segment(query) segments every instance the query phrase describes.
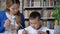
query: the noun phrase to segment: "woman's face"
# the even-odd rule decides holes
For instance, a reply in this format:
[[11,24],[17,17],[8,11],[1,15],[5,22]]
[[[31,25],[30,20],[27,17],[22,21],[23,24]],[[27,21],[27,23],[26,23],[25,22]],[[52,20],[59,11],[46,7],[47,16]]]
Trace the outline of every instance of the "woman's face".
[[10,13],[15,14],[18,12],[19,8],[19,4],[14,4],[8,9],[10,9]]

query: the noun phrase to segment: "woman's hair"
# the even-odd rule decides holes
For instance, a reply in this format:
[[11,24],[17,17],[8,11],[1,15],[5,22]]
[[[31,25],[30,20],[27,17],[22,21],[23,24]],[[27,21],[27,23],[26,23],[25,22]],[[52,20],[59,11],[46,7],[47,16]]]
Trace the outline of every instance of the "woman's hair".
[[6,0],[6,8],[8,8],[15,3],[20,5],[20,1],[18,0]]
[[[20,6],[20,1],[18,0],[6,0],[6,12],[10,13],[10,9],[7,9],[14,4],[19,4]],[[19,11],[15,14],[16,16],[16,22],[18,25],[18,30],[21,26],[20,27],[21,23],[20,25],[21,22],[20,17],[21,19],[20,15],[21,17],[20,11]]]

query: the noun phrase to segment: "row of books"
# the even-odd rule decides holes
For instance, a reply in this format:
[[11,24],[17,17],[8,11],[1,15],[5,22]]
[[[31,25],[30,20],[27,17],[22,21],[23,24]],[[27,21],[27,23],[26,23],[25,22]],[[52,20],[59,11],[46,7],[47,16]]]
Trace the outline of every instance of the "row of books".
[[[44,20],[46,21],[42,21],[42,26],[44,26],[50,29],[54,29],[54,26],[58,25],[58,22],[54,21],[48,21]],[[30,21],[25,21],[25,27],[28,27],[30,25],[29,22]],[[56,23],[57,23],[57,24],[56,25]]]
[[53,12],[51,11],[53,10],[25,10],[23,14],[24,14],[25,18],[28,18],[30,14],[34,11],[36,11],[40,13],[42,17],[46,17],[47,18],[52,17]]
[[55,22],[53,21],[44,21],[42,22],[45,27],[52,29],[54,29],[54,26]]
[[58,20],[55,20],[55,26],[56,26],[60,25]]
[[[50,19],[50,16],[51,18],[53,13],[52,10],[48,10],[44,9],[46,10],[25,10],[23,14],[24,14],[25,18],[26,19],[30,19],[28,18],[30,14],[34,11],[36,11],[40,13],[42,15],[43,19],[48,19],[49,18]],[[55,21],[53,21],[51,20],[52,21],[43,20],[42,25],[43,25],[51,29],[54,29],[54,25],[56,25]],[[29,23],[29,21],[25,21],[25,25],[27,28],[30,24]]]
[[[55,1],[54,3],[55,0],[24,0],[24,8],[27,7],[43,7],[50,6],[48,7],[53,6],[54,6]],[[25,18],[28,19],[28,18],[31,13],[31,12],[36,11],[40,13],[43,18],[44,16],[44,19],[48,19],[49,18],[50,19],[50,16],[51,18],[53,13],[52,10],[25,10],[23,14],[24,14]],[[43,20],[42,22],[42,26],[43,25],[49,28],[53,29],[55,25],[58,25],[58,21],[53,21],[51,20],[52,21]],[[29,21],[25,21],[25,25],[26,27],[29,26]],[[57,3],[58,5],[58,2]]]
[[35,7],[46,6],[54,6],[54,0],[24,0],[24,7]]
[[[48,27],[46,28],[54,29],[54,26],[58,26],[59,25],[59,21],[57,20],[52,20],[48,21],[46,20],[42,20],[42,22],[41,22],[43,26]],[[30,23],[29,21],[25,21],[25,27],[27,27],[31,24]]]
[[[59,23],[58,20],[52,21],[48,21],[44,20],[43,22],[42,20],[42,25],[48,28],[53,29],[54,29],[54,26],[58,26]],[[25,21],[25,27],[28,27],[30,25],[29,22],[30,21]]]
[[25,27],[28,27],[30,25],[29,22],[30,21],[25,21]]

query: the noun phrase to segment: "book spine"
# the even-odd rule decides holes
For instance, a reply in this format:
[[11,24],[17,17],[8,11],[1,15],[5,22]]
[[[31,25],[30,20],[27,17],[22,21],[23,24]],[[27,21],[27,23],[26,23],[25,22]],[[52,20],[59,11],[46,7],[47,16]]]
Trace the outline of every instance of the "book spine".
[[47,21],[47,27],[50,28],[50,21]]

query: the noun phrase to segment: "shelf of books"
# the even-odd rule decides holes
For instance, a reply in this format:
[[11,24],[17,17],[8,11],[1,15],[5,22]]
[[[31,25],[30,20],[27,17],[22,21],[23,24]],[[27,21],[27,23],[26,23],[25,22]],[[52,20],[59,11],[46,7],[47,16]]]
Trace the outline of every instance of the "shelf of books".
[[[44,23],[43,25],[45,26],[44,24],[46,24],[44,22],[46,22],[47,25],[49,24],[49,22],[53,22],[51,24],[53,23],[53,26],[56,23],[54,22],[56,20],[52,17],[52,14],[53,13],[52,10],[26,10],[24,11],[25,20],[27,21],[25,23],[29,24],[28,20],[29,20],[29,16],[33,11],[36,11],[39,12],[43,16],[41,18],[42,21],[43,21],[43,23]],[[54,28],[52,27],[52,28]],[[46,22],[47,21],[47,22]],[[47,23],[48,23],[48,24]],[[26,24],[25,24],[26,25]]]
[[[40,13],[42,17],[41,18],[43,25],[51,29],[54,29],[54,27],[55,25],[58,25],[58,20],[56,20],[52,17],[53,11],[52,9],[54,8],[55,1],[54,0],[24,0],[24,13],[23,13],[25,17],[25,19],[26,21],[25,21],[25,24],[27,28],[28,25],[27,24],[29,24],[29,21],[28,21],[29,20],[29,16],[31,12],[36,11]],[[26,24],[26,23],[28,23]]]
[[48,7],[53,6],[54,6],[54,0],[24,0],[24,7],[44,7],[42,6],[46,7],[44,6],[50,6]]
[[2,10],[6,8],[6,0],[0,0],[0,10]]

